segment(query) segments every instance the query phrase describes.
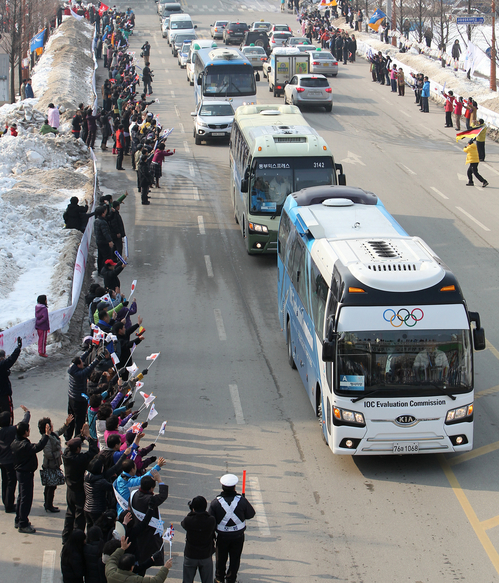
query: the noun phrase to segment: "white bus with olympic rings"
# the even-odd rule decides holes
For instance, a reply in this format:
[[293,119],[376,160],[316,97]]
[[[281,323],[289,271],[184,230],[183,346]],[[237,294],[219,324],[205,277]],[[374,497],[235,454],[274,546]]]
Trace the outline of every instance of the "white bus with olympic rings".
[[328,185],[305,188],[288,196],[282,211],[278,236],[278,312],[287,347],[289,364],[298,370],[314,410],[320,419],[324,439],[335,454],[378,455],[462,452],[473,448],[473,350],[485,349],[485,336],[478,313],[469,311],[456,278],[434,252],[419,238],[409,236],[388,212],[376,195],[358,188]]

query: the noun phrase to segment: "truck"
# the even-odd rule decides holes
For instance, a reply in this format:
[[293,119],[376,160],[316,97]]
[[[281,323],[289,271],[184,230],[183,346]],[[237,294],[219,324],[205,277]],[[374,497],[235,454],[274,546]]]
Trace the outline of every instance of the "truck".
[[310,56],[308,52],[302,52],[298,49],[293,47],[280,47],[273,50],[270,57],[270,61],[264,64],[263,75],[268,78],[269,90],[275,97],[283,95],[285,83],[290,81],[294,74],[309,74],[309,68]]

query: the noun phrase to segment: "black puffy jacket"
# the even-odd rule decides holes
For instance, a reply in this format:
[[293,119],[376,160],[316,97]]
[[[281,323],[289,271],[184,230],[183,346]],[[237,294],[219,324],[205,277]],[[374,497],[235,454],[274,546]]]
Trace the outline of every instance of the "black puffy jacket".
[[10,368],[14,365],[18,358],[21,350],[18,346],[11,355],[0,361],[0,395],[5,396],[12,396],[12,388],[11,383],[9,378],[10,374]]
[[48,440],[48,436],[45,434],[37,444],[33,444],[26,438],[18,439],[17,436],[11,445],[14,461],[14,466],[16,471],[35,472],[38,467],[38,460],[36,454],[44,448]]
[[106,245],[110,242],[112,242],[112,238],[110,230],[109,225],[106,219],[101,216],[96,216],[94,224],[94,231],[95,235],[96,243],[98,247],[102,247]]

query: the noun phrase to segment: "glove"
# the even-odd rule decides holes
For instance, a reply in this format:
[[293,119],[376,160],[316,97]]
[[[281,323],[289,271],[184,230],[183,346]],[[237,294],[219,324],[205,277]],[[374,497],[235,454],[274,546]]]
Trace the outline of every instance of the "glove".
[[[156,444],[154,443],[150,445],[151,449],[151,450],[155,448],[156,446]],[[154,460],[155,462],[155,459]]]
[[100,361],[104,360],[105,358],[105,356],[103,352],[101,353],[99,353],[96,357],[97,360]]
[[129,305],[129,301],[128,300],[124,300],[122,303],[124,307],[127,307]]
[[144,376],[148,374],[148,369],[144,369],[141,374]]
[[148,425],[148,421],[147,421],[143,423],[142,424],[142,429],[146,429]]
[[155,463],[157,459],[157,457],[156,456],[152,456],[149,458],[150,462],[151,463]]
[[23,338],[19,337],[17,339],[17,344],[18,348],[22,348],[22,339]]
[[138,418],[139,414],[139,412],[137,411],[132,413],[132,417],[131,417],[134,421]]

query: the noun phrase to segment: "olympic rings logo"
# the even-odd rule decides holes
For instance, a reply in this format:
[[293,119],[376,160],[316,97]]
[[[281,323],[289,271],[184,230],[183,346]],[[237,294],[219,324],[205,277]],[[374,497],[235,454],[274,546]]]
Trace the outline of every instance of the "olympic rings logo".
[[393,327],[398,328],[404,324],[409,327],[413,327],[420,321],[424,318],[424,314],[423,310],[419,308],[415,308],[410,312],[407,308],[402,308],[396,312],[392,309],[386,309],[383,314],[384,321],[390,322]]

